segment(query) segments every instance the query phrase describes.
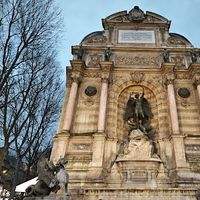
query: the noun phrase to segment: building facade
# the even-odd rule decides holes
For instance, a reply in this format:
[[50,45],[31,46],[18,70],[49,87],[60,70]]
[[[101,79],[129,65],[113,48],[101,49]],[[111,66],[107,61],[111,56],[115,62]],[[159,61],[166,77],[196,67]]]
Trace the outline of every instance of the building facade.
[[144,12],[136,5],[132,10],[115,13],[102,20],[104,30],[91,33],[84,38],[79,45],[72,47],[73,60],[67,70],[67,85],[65,98],[57,134],[54,139],[51,159],[55,162],[61,157],[65,157],[68,161],[66,168],[70,177],[68,189],[72,199],[96,200],[119,199],[147,199],[182,200],[198,198],[198,189],[200,185],[200,74],[200,66],[199,49],[195,48],[184,36],[169,31],[171,22],[158,14],[151,12]]

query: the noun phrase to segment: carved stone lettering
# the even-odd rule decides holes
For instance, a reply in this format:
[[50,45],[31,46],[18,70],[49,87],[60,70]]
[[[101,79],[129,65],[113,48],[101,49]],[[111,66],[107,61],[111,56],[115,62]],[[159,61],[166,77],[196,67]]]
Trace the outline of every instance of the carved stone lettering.
[[118,42],[121,43],[155,43],[155,36],[154,31],[150,30],[146,31],[148,30],[119,30]]

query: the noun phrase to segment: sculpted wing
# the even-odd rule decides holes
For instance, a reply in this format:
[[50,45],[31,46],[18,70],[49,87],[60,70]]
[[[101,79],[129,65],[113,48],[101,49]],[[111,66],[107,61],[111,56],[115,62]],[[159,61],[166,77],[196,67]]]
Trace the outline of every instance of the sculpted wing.
[[153,116],[153,114],[151,110],[151,107],[148,101],[146,100],[148,99],[142,98],[142,107],[145,118],[146,120],[147,118],[147,120],[152,118]]
[[127,103],[125,112],[124,116],[124,120],[127,121],[129,118],[134,117],[135,113],[134,114],[135,106],[135,101],[132,97],[131,99],[129,99]]

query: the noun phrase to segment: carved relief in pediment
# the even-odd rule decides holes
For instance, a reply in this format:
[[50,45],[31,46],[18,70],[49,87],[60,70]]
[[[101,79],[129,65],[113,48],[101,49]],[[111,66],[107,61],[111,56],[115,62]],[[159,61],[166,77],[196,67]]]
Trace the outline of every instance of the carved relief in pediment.
[[143,11],[137,6],[135,6],[128,14],[128,19],[133,22],[136,21],[143,21],[145,19],[145,15]]
[[86,39],[84,42],[85,43],[89,43],[89,44],[93,43],[97,44],[106,43],[107,39],[105,36],[101,35],[97,35]]
[[173,37],[169,37],[167,40],[167,46],[171,46],[182,45],[186,45],[186,42],[181,39]]
[[154,23],[169,23],[169,21],[165,18],[155,13],[149,12],[147,10],[146,14],[137,6],[136,5],[133,9],[128,12],[126,11],[119,12],[114,14],[110,16],[105,19],[106,22],[135,22]]

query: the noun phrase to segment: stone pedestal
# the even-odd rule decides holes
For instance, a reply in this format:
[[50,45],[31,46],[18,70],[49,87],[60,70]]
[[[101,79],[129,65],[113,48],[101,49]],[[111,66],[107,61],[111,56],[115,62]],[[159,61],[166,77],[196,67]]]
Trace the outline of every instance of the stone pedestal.
[[107,188],[101,188],[97,189],[85,189],[84,198],[84,200],[132,200],[130,199],[139,200],[196,200],[196,190],[190,189],[179,189],[181,188],[175,189],[171,189],[173,188],[167,189],[153,189],[155,190],[149,189],[137,189],[125,188],[127,189],[121,188],[115,188],[117,189]]
[[130,186],[136,188],[155,188],[157,187],[156,180],[160,163],[160,161],[159,159],[143,160],[139,160],[129,159],[123,158],[125,159],[119,159],[116,161],[119,168],[120,173],[121,171],[122,181],[122,186],[124,187],[128,187]]

